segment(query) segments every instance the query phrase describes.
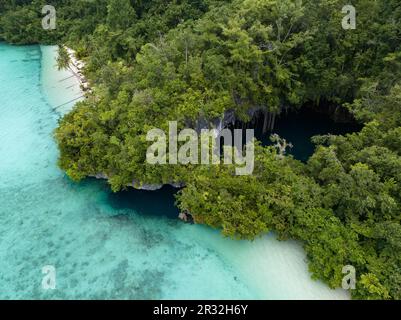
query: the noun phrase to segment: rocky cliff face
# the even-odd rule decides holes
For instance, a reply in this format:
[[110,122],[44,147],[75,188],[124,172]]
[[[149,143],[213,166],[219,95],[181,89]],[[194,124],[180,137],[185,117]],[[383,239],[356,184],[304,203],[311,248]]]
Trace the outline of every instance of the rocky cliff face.
[[[151,184],[141,183],[137,180],[133,180],[132,183],[127,185],[128,187],[132,187],[138,190],[153,191],[155,191],[161,189],[164,185],[164,184]],[[166,185],[169,185],[177,189],[182,188],[185,186],[183,183],[176,183],[173,182],[165,184]],[[106,174],[100,173],[91,177],[98,179],[101,179],[108,180],[109,178]]]
[[204,118],[200,118],[196,123],[194,127],[194,128],[199,135],[202,131],[200,130],[209,129],[216,129],[220,135],[222,130],[228,126],[230,124],[234,125],[236,120],[235,113],[233,110],[230,110],[225,112],[222,116],[222,117],[211,120],[207,120]]
[[[154,191],[161,189],[164,185],[165,184],[148,184],[140,183],[135,180],[133,180],[132,185],[127,185],[129,186],[139,190]],[[169,185],[177,189],[182,188],[185,186],[183,183],[178,183],[171,182],[166,184],[167,185]]]
[[[237,118],[233,110],[227,110],[221,117],[212,120],[208,120],[204,118],[199,118],[195,124],[187,123],[187,127],[192,127],[199,135],[203,129],[216,129],[219,135],[225,127],[226,129],[229,125],[234,126],[238,119]],[[127,185],[128,187],[132,187],[138,190],[155,191],[161,189],[165,184],[153,184],[142,183],[134,179],[131,184]],[[256,107],[249,109],[248,114],[251,119],[254,119],[258,113],[263,112],[264,108],[260,107]],[[179,182],[171,182],[166,184],[171,186],[175,188],[183,188],[185,185]],[[108,180],[108,175],[100,173],[92,177],[99,179],[103,179]]]
[[[198,134],[200,133],[202,129],[216,129],[220,133],[224,129],[231,125],[234,126],[237,121],[239,121],[235,114],[234,110],[227,110],[222,116],[222,117],[211,120],[207,120],[201,117],[196,123],[194,127]],[[263,107],[258,106],[250,108],[247,112],[249,118],[254,120],[259,114],[264,115],[268,115],[271,113],[267,113],[263,110],[267,110]]]

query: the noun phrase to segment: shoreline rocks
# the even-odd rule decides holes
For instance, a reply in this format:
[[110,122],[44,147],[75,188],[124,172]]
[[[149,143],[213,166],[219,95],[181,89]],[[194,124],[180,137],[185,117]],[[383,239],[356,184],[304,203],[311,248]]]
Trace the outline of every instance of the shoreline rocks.
[[194,219],[192,215],[187,211],[182,211],[184,212],[180,212],[178,218],[183,221],[187,223],[194,224]]
[[76,53],[74,50],[66,46],[64,46],[64,47],[68,54],[70,59],[69,68],[73,74],[78,80],[83,91],[87,91],[91,93],[92,91],[86,78],[83,73],[83,70],[85,66],[85,63],[77,58]]
[[[137,190],[152,191],[156,191],[162,189],[164,185],[169,185],[177,189],[183,188],[185,185],[184,183],[180,183],[172,182],[164,184],[150,184],[142,183],[142,185],[139,181],[133,180],[132,183],[126,186],[131,187]],[[107,180],[110,178],[105,174],[101,173],[95,175],[90,177],[98,179]]]

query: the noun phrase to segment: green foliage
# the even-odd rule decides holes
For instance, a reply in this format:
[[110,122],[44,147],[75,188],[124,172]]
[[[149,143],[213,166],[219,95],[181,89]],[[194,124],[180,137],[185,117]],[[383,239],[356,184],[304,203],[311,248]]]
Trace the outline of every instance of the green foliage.
[[[55,135],[60,151],[59,165],[75,181],[99,174],[107,176],[112,189],[117,192],[131,184],[184,182],[186,186],[179,193],[177,203],[179,207],[192,213],[196,222],[220,229],[224,235],[235,238],[253,239],[272,230],[281,239],[297,239],[304,244],[313,278],[324,280],[332,288],[341,286],[343,265],[353,265],[357,271],[357,289],[351,293],[356,299],[401,299],[401,50],[400,46],[401,10],[398,0],[356,0],[352,3],[357,9],[357,30],[343,30],[341,26],[343,0],[256,0],[138,1],[120,0],[78,1],[66,0],[52,1],[57,7],[57,30],[49,32],[40,28],[42,0],[1,2],[0,37],[11,43],[64,43],[75,48],[81,58],[87,62],[86,71],[95,93],[62,119]],[[307,163],[298,162],[275,148],[256,146],[254,175],[234,176],[234,166],[150,165],[146,163],[146,133],[155,127],[167,130],[169,120],[179,121],[179,128],[196,127],[200,119],[211,122],[222,118],[226,111],[234,111],[238,119],[249,121],[249,110],[256,107],[273,114],[312,103],[318,108],[345,105],[365,127],[359,132],[345,136],[315,136],[316,151]],[[66,65],[65,52],[61,51],[60,65]],[[272,138],[276,142],[282,142],[279,137]]]
[[60,46],[59,48],[57,60],[57,66],[59,70],[66,69],[69,67],[70,63],[70,57],[68,53],[66,48],[64,46]]
[[367,297],[371,300],[388,299],[390,298],[390,296],[387,289],[382,285],[380,283],[378,279],[374,274],[370,273],[361,275],[360,284],[362,287],[362,289],[358,291],[360,295],[363,291],[362,295],[363,297]]

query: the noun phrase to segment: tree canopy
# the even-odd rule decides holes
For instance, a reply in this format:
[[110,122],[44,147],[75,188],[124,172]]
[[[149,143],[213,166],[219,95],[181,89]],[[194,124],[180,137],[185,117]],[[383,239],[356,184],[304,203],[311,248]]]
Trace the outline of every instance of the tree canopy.
[[[74,48],[86,64],[85,73],[93,87],[93,93],[62,119],[55,134],[60,150],[59,166],[75,181],[101,173],[107,176],[113,190],[118,191],[135,181],[140,184],[185,183],[177,198],[178,207],[192,214],[196,222],[220,229],[224,235],[236,238],[253,239],[269,231],[275,231],[280,239],[296,239],[303,242],[314,278],[323,280],[332,288],[341,286],[343,265],[353,265],[357,271],[357,286],[351,295],[358,299],[401,299],[401,7],[398,0],[356,0],[352,3],[357,9],[357,26],[355,30],[345,30],[341,27],[343,0],[217,0],[177,1],[101,0],[97,1],[69,0],[50,1],[57,9],[57,30],[43,31],[40,25],[42,0],[24,1],[8,0],[1,3],[0,38],[12,43],[62,43]],[[321,109],[331,106],[346,108],[363,126],[362,131],[342,136],[332,135],[313,137],[317,148],[306,164],[284,155],[274,147],[255,146],[255,172],[249,176],[235,176],[233,166],[164,165],[153,166],[146,163],[146,132],[155,127],[168,130],[168,121],[178,121],[180,128],[195,127],[200,118],[211,123],[229,111],[244,123],[250,121],[249,111],[257,108],[270,115],[277,115],[286,110],[299,109],[307,103]]]

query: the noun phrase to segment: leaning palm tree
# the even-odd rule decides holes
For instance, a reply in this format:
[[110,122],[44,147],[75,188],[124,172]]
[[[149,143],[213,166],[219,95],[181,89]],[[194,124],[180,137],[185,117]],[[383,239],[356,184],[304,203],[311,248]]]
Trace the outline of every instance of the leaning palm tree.
[[70,57],[65,47],[61,45],[60,44],[59,48],[57,60],[57,66],[59,70],[66,69],[68,69],[70,64]]

